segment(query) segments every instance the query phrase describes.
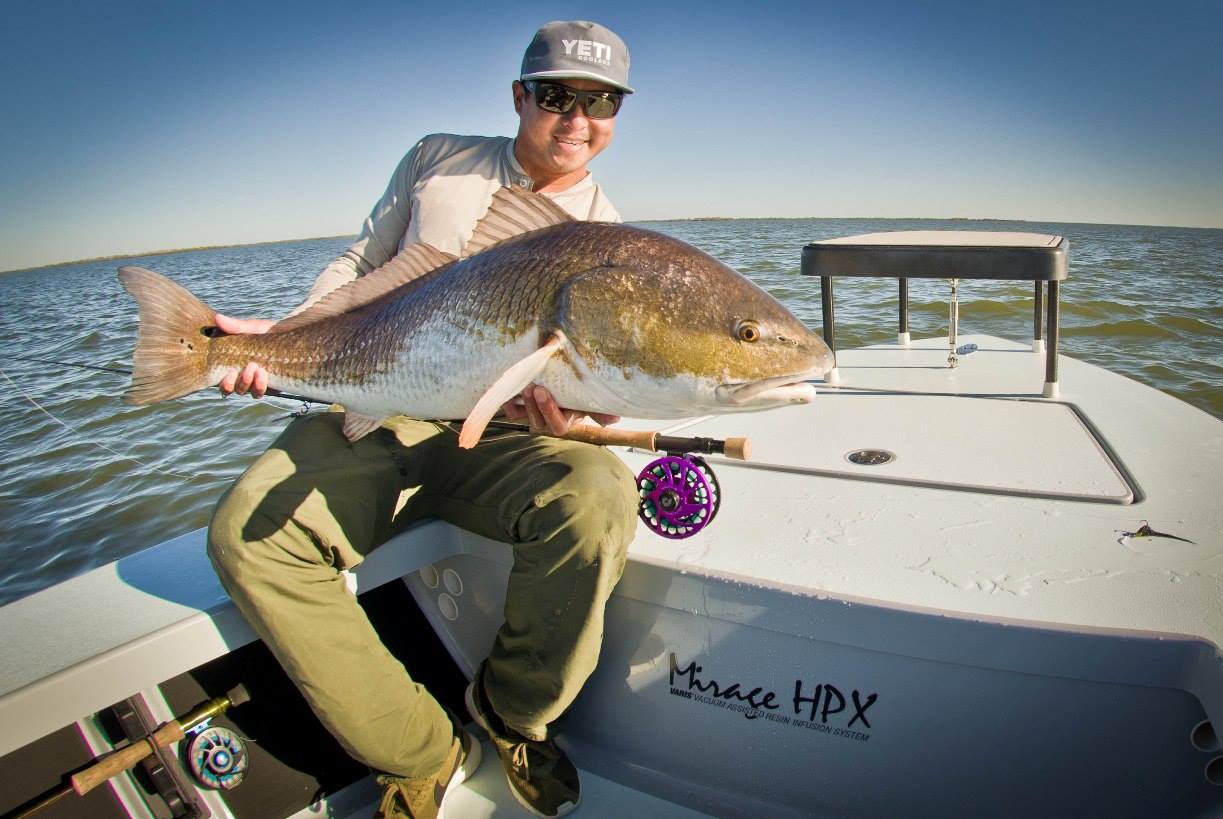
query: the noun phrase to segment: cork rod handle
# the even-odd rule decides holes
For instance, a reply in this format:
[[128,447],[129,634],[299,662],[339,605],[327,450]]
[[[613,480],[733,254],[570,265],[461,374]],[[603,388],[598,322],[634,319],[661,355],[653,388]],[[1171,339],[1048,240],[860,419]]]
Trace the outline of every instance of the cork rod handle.
[[185,735],[182,727],[176,720],[165,724],[152,734],[104,757],[95,764],[71,777],[72,788],[79,795],[84,795],[97,786],[133,766],[156,750],[167,746],[182,739]]

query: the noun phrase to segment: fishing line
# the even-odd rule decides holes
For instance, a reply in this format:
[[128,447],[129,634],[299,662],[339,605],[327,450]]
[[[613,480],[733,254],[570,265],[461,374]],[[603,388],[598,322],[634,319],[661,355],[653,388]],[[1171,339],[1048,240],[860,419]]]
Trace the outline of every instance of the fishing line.
[[109,367],[72,362],[59,361],[33,357],[9,356],[13,360],[49,364],[57,366],[67,366],[128,375],[132,375],[132,370],[123,368]]
[[[48,364],[56,366],[65,366],[125,375],[133,375],[133,370],[125,368],[111,367],[48,359],[34,357],[10,356],[10,360]],[[278,398],[300,403],[301,407],[278,420],[300,417],[309,413],[311,404],[326,406],[329,402],[285,392],[269,387],[265,392],[265,396],[271,398]],[[222,397],[228,398],[234,393],[228,393]],[[270,402],[272,406],[281,406],[276,404]]]
[[[189,476],[166,470],[119,452],[97,441],[88,438],[50,412],[12,380],[1,368],[0,375],[21,395],[37,409],[53,421],[84,441],[110,453],[120,459],[135,463],[157,473],[186,480],[191,480],[197,476]],[[90,368],[106,370],[110,368],[92,367]],[[77,366],[89,366],[87,365],[73,365]]]
[[[199,475],[189,476],[163,469],[130,456],[121,453],[99,442],[86,437],[53,414],[13,381],[1,368],[0,375],[21,395],[39,411],[83,441],[110,453],[120,459],[135,463],[157,473],[190,481]],[[132,369],[87,364],[25,356],[10,356],[11,360],[71,367],[131,376]],[[269,389],[267,395],[301,402],[301,407],[278,419],[282,420],[299,417],[308,414],[310,403],[322,403],[309,398],[298,396]]]

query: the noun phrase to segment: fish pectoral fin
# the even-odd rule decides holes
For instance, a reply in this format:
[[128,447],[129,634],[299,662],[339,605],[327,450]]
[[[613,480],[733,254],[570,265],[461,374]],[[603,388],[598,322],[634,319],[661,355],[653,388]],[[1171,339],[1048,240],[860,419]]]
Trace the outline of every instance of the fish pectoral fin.
[[380,427],[384,419],[363,415],[346,410],[343,426],[343,434],[350,443],[359,440]]
[[461,448],[472,448],[478,442],[488,423],[502,406],[517,395],[542,372],[549,359],[559,350],[566,341],[564,334],[556,330],[541,347],[507,369],[479,399],[462,425],[458,443]]

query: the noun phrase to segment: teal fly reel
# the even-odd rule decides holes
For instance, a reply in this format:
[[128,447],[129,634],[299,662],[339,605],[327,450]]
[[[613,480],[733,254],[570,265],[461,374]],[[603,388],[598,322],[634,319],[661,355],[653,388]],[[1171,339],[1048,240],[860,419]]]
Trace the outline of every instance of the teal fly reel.
[[232,730],[219,726],[206,726],[201,726],[184,750],[187,764],[193,776],[203,787],[215,790],[231,790],[243,781],[249,765],[249,760],[244,741]]

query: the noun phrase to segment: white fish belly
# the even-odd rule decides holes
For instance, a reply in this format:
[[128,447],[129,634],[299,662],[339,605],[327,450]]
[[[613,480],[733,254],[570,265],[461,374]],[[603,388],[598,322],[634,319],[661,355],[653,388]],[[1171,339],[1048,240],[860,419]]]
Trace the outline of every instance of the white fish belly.
[[711,390],[711,385],[691,376],[685,375],[664,379],[643,373],[617,374],[608,380],[577,376],[569,366],[551,366],[538,382],[546,386],[561,405],[569,408],[634,417],[664,419],[682,418],[714,411],[715,407],[700,398]]
[[309,383],[272,375],[269,382],[277,389],[340,404],[350,411],[377,418],[400,415],[423,419],[464,419],[482,395],[510,366],[539,348],[539,333],[531,329],[512,341],[494,330],[479,329],[465,332],[434,327],[415,334],[386,371],[367,375],[361,383]]
[[689,373],[679,373],[666,377],[645,373],[635,368],[625,368],[601,359],[591,363],[573,357],[574,365],[553,361],[538,382],[547,386],[562,407],[644,418],[669,419],[688,417],[718,411],[719,405],[714,396],[718,383]]

